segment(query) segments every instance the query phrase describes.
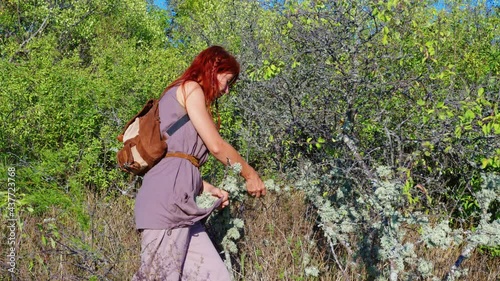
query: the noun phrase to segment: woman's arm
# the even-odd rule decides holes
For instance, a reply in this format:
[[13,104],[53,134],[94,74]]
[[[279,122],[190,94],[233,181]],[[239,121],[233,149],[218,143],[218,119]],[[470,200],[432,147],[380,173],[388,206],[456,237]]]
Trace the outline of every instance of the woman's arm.
[[212,119],[206,108],[204,95],[202,90],[198,83],[190,81],[185,84],[185,93],[180,86],[177,94],[177,99],[186,109],[191,121],[198,133],[213,156],[225,165],[229,162],[230,164],[240,163],[242,167],[241,174],[246,180],[247,192],[257,197],[266,194],[266,190],[264,185],[258,174],[241,156],[235,149],[220,136]]

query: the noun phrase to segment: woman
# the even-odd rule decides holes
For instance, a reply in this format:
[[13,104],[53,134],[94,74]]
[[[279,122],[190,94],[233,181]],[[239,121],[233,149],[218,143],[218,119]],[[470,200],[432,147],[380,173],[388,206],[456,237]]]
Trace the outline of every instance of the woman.
[[[211,105],[216,99],[229,92],[229,88],[239,76],[239,65],[235,58],[221,47],[213,46],[201,52],[194,60],[191,65],[180,77],[167,87],[159,103],[161,126],[163,132],[187,113],[190,120],[168,138],[168,155],[144,175],[142,186],[137,194],[135,208],[136,226],[141,232],[141,266],[133,280],[214,280],[219,281],[230,280],[230,276],[222,260],[208,237],[200,220],[207,216],[217,207],[224,208],[229,204],[228,193],[202,180],[197,165],[205,163],[209,152],[222,163],[240,163],[242,167],[241,175],[246,179],[246,188],[250,195],[258,197],[266,194],[266,190],[262,181],[257,173],[240,155],[234,148],[221,138],[211,115]],[[195,197],[204,191],[209,192],[219,200],[209,209],[199,208],[195,202]]]

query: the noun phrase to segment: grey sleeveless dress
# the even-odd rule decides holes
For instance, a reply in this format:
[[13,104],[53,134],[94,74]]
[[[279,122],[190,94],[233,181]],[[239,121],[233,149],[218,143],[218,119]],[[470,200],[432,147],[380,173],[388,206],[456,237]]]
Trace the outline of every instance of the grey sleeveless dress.
[[[195,198],[203,189],[201,174],[198,168],[192,165],[190,161],[182,158],[170,157],[163,159],[149,171],[145,175],[135,201],[135,217],[137,229],[172,229],[190,226],[194,224],[207,216],[221,203],[221,199],[217,200],[212,207],[207,209],[199,208],[195,202]],[[190,121],[189,121],[167,139],[168,150],[190,154],[194,156],[200,160],[200,165],[206,161],[208,156],[208,150]],[[159,111],[162,131],[166,131],[173,123],[186,114],[185,110],[176,99],[176,91],[178,87],[173,87],[162,97],[159,103]]]

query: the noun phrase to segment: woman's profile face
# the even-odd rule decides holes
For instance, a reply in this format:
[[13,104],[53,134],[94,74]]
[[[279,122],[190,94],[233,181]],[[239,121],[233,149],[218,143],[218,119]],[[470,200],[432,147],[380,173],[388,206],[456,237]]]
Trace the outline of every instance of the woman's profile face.
[[234,75],[230,73],[221,73],[217,74],[217,79],[219,87],[219,92],[221,95],[226,94],[229,92],[229,87],[231,86],[232,80],[234,77]]

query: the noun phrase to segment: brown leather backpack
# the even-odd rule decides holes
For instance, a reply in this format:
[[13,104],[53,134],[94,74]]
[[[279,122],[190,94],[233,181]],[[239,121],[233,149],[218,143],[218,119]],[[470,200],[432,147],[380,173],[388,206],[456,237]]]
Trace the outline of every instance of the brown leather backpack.
[[123,143],[123,147],[117,151],[117,160],[119,168],[131,174],[142,176],[161,160],[165,155],[168,149],[167,142],[167,134],[171,136],[176,131],[190,120],[187,114],[175,122],[165,133],[160,130],[159,103],[159,99],[149,99],[141,111],[134,116],[124,127],[123,132],[116,138]]

